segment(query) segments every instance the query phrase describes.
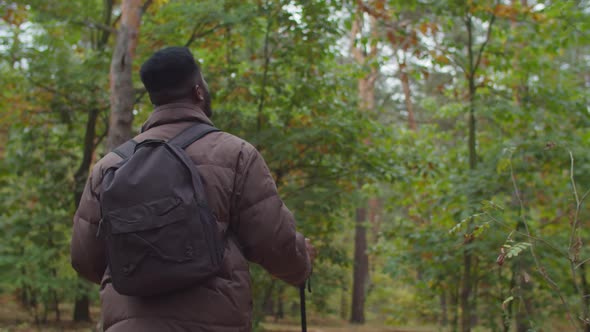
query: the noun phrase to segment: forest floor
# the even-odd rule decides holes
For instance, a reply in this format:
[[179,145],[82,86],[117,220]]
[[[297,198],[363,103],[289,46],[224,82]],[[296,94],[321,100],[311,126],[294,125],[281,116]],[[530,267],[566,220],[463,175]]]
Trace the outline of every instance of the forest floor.
[[[94,323],[75,323],[71,322],[72,312],[72,304],[60,305],[61,322],[55,322],[55,314],[49,314],[47,323],[37,325],[34,321],[34,313],[26,310],[11,296],[0,296],[0,332],[36,332],[40,331],[55,332],[90,332],[97,331],[96,324],[100,315],[100,308],[91,306],[91,315]],[[308,324],[308,332],[435,332],[440,331],[436,326],[391,327],[375,324],[368,324],[361,326],[349,324],[345,321],[339,319],[316,317],[311,317]],[[299,332],[301,328],[297,319],[275,321],[271,316],[262,325],[262,332]],[[566,322],[544,325],[540,331],[553,331],[568,332],[572,330]],[[477,327],[474,332],[489,331]]]
[[[354,331],[363,332],[418,332],[437,331],[433,328],[423,327],[424,328],[417,327],[413,328],[405,327],[387,327],[375,325],[367,325],[361,326],[342,323],[335,325],[332,323],[315,322],[313,321],[308,324],[308,332],[350,332]],[[301,326],[297,324],[281,323],[278,324],[274,323],[263,323],[263,330],[267,332],[296,332],[301,331]]]
[[[55,332],[59,331],[70,332],[97,331],[96,327],[96,323],[73,323],[71,320],[72,310],[71,305],[67,305],[60,306],[60,310],[61,322],[55,322],[55,314],[48,315],[49,322],[41,324],[35,324],[34,319],[34,313],[26,311],[12,296],[2,296],[0,299],[0,332],[35,332],[40,331]],[[360,332],[419,332],[436,331],[436,329],[426,327],[422,328],[400,328],[369,325],[363,326],[351,325],[341,321],[315,319],[311,319],[308,325],[308,332],[347,332],[351,331]],[[279,321],[281,322],[266,323],[262,323],[263,331],[270,332],[294,332],[301,331],[300,325],[294,321]],[[96,322],[100,314],[99,308],[93,307],[91,310],[91,315]]]

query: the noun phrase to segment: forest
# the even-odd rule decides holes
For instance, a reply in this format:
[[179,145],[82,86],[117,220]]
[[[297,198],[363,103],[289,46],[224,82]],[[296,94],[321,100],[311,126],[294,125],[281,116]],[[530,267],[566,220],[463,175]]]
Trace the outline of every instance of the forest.
[[[91,168],[102,156],[137,133],[154,108],[139,78],[139,66],[156,51],[167,46],[187,46],[199,62],[211,92],[215,126],[252,143],[266,160],[284,202],[296,214],[297,226],[318,249],[307,306],[309,330],[316,331],[590,331],[590,248],[585,244],[590,241],[590,153],[590,0],[0,0],[0,331],[100,331],[99,287],[79,278],[69,262],[72,219]],[[256,264],[251,264],[255,331],[296,331],[299,317],[299,291],[273,278]]]

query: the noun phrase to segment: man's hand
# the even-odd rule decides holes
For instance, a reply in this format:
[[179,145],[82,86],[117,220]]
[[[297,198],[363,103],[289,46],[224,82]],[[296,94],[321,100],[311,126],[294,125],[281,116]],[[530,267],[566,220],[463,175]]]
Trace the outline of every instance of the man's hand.
[[305,239],[306,249],[308,254],[310,258],[311,264],[313,265],[316,255],[316,250],[314,246],[311,243],[310,239],[306,238]]

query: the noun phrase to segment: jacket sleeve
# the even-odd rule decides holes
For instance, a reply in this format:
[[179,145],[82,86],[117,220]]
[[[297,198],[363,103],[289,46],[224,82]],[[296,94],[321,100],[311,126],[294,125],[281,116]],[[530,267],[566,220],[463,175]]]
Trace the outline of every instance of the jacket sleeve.
[[104,245],[102,241],[96,237],[100,215],[99,201],[93,189],[93,180],[91,175],[87,182],[81,198],[80,203],[73,220],[73,228],[71,244],[71,262],[74,269],[83,277],[94,283],[100,284],[102,278],[106,268],[106,259]]
[[260,154],[253,148],[245,158],[243,171],[238,173],[239,178],[235,187],[237,199],[237,219],[232,227],[247,259],[262,266],[273,276],[293,285],[298,286],[304,282],[311,272],[311,263],[306,250],[305,239],[302,234],[296,232],[294,217],[279,197],[275,183],[265,162]]

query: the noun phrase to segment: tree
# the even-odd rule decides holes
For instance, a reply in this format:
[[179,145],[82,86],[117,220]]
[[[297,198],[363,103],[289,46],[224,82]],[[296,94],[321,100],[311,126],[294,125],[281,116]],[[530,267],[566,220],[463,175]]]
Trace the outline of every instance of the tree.
[[[356,208],[354,247],[352,299],[350,322],[361,324],[365,322],[365,301],[369,275],[369,259],[367,253],[367,209],[364,205]],[[376,40],[371,40],[368,52],[367,45],[359,44],[358,40],[359,36],[363,37],[364,12],[359,8],[353,18],[350,42],[350,47],[354,60],[362,67],[365,73],[358,81],[359,112],[369,112],[373,110],[375,106],[375,83],[378,77],[378,70],[374,63],[378,50]],[[370,16],[369,21],[370,30],[369,33],[373,39],[376,32],[376,19]],[[369,223],[374,223],[374,211],[369,211],[370,218]],[[369,204],[372,208],[376,208],[375,198],[371,198]],[[366,144],[372,144],[367,141]]]
[[107,150],[111,151],[132,137],[133,107],[135,104],[135,91],[132,79],[133,61],[138,41],[141,21],[143,14],[153,1],[148,0],[144,3],[140,0],[123,0],[121,7],[121,23],[117,33],[115,46],[113,53],[110,72],[111,87],[111,113],[110,118],[109,133],[107,137]]
[[[84,139],[82,159],[78,168],[74,174],[75,187],[74,192],[74,206],[78,207],[89,173],[90,168],[94,159],[95,150],[104,137],[97,136],[97,129],[99,117],[104,110],[97,98],[93,102],[94,105],[89,105],[90,109],[87,110],[87,117],[84,135]],[[103,17],[102,28],[99,28],[97,32],[99,37],[94,39],[92,46],[93,50],[101,55],[104,54],[111,34],[112,14],[114,3],[110,0],[105,0],[103,3]],[[74,305],[73,320],[78,322],[91,320],[90,311],[90,300],[89,293],[92,289],[85,280],[79,280],[79,293],[77,293]],[[107,128],[105,128],[105,136]]]

